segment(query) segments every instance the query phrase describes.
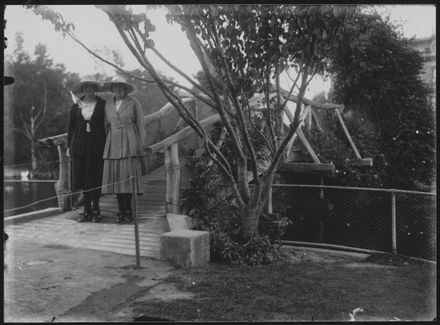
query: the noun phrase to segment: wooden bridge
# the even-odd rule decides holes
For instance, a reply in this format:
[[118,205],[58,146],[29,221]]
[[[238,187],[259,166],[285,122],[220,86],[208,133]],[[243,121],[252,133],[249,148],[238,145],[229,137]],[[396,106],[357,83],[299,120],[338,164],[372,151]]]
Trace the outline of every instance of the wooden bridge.
[[[185,162],[179,154],[190,148],[197,148],[201,147],[200,141],[189,126],[185,127],[172,105],[168,103],[158,111],[145,116],[145,125],[147,132],[148,151],[150,158],[154,157],[158,153],[163,153],[163,163],[153,159],[149,161],[157,164],[157,168],[152,168],[149,174],[144,177],[143,181],[144,187],[142,196],[137,196],[137,212],[140,230],[140,240],[144,239],[144,248],[140,251],[143,256],[157,257],[159,250],[159,235],[169,230],[166,221],[166,213],[179,213],[179,201],[181,189],[189,187],[189,174],[184,166]],[[310,130],[313,123],[316,127],[321,128],[318,115],[319,110],[334,110],[356,157],[353,163],[362,166],[371,166],[373,161],[369,158],[363,159],[360,155],[344,124],[341,113],[343,105],[316,103],[304,98],[304,105],[300,119],[302,121],[298,130],[288,145],[287,152],[291,152],[295,142],[301,142],[313,160],[313,163],[306,163],[297,160],[291,153],[280,167],[279,171],[286,172],[298,172],[331,173],[335,170],[333,163],[321,163],[317,155],[305,136],[303,129]],[[66,211],[70,210],[72,202],[68,195],[62,196],[70,193],[70,182],[69,159],[65,156],[67,133],[38,140],[46,147],[57,146],[60,165],[59,180],[55,186],[59,199],[59,205]],[[191,104],[194,115],[204,128],[208,129],[215,123],[220,121],[220,116],[194,98],[183,98],[183,101]],[[101,198],[101,207],[103,218],[103,223],[114,224],[117,210],[116,195],[106,195]],[[169,136],[158,142],[154,142],[154,136],[158,132]],[[256,96],[249,102],[256,107],[263,97]],[[284,92],[283,97],[295,103],[297,98]],[[286,115],[289,120],[293,119],[292,115],[286,108]],[[123,232],[114,232],[115,236],[123,236]],[[116,247],[108,246],[108,251],[115,251]],[[126,245],[124,249],[118,251],[130,252]],[[102,244],[100,249],[107,249]],[[114,227],[122,227],[115,224]],[[152,240],[146,240],[148,236]]]

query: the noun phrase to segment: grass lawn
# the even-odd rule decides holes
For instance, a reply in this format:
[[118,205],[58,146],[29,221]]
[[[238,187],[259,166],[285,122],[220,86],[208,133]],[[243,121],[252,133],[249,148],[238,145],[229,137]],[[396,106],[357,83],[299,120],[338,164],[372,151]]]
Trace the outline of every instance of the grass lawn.
[[431,264],[407,262],[398,266],[379,264],[343,256],[333,256],[304,251],[287,254],[283,260],[271,265],[251,267],[247,266],[236,267],[212,263],[205,267],[177,269],[170,277],[165,280],[165,285],[173,285],[181,292],[194,293],[192,298],[167,301],[157,299],[143,303],[139,302],[135,307],[135,313],[177,321],[347,321],[352,310],[360,306],[365,311],[356,314],[356,320],[385,321],[396,317],[401,320],[433,320],[436,315],[436,267]]

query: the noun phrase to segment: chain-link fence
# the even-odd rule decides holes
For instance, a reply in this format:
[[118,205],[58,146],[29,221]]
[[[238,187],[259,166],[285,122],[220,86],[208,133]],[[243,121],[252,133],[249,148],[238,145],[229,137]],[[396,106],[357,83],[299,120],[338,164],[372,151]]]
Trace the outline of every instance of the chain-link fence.
[[400,254],[432,260],[436,260],[436,195],[431,193],[393,190],[353,188],[326,186],[288,185],[273,185],[272,203],[273,212],[289,219],[290,223],[286,232],[282,239],[286,240],[330,244],[387,252],[396,252]]
[[43,209],[50,207],[58,207],[58,202],[56,197],[55,184],[59,176],[59,166],[60,164],[58,160],[52,161],[38,161],[36,169],[32,169],[32,163],[9,164],[4,165],[3,204],[3,211],[4,217],[6,217]]
[[54,186],[56,181],[16,180],[6,180],[5,178],[4,183],[3,199],[4,217],[10,216],[43,209],[50,207],[57,207],[58,203]]

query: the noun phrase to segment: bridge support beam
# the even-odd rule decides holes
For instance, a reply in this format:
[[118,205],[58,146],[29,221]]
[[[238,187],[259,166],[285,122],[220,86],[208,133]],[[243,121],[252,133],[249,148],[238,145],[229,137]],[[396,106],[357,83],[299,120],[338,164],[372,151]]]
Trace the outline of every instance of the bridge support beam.
[[70,189],[70,159],[67,158],[66,153],[66,145],[63,143],[58,143],[57,146],[59,158],[59,178],[57,183],[55,183],[55,189],[58,199],[58,204],[60,208],[64,211],[71,210],[72,206],[71,202]]
[[174,143],[165,149],[165,158],[166,180],[167,185],[166,194],[166,213],[179,213],[179,199],[180,177],[180,171],[178,149],[178,143]]

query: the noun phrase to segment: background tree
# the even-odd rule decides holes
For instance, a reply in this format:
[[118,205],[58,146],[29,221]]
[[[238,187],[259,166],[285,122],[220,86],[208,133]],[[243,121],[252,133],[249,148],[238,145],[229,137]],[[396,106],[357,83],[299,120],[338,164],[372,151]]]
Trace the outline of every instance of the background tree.
[[[158,110],[164,106],[168,101],[158,86],[154,83],[146,83],[141,80],[151,80],[151,76],[147,71],[139,69],[134,69],[127,72],[133,77],[125,79],[135,85],[137,90],[133,96],[137,98],[140,102],[144,112],[144,114],[150,114]],[[162,79],[166,77],[160,73]],[[120,72],[119,74],[123,76]]]
[[[352,11],[352,7],[324,6],[251,5],[247,6],[231,5],[200,6],[186,5],[165,6],[169,10],[168,21],[179,24],[186,35],[200,63],[209,83],[209,88],[203,87],[166,59],[154,46],[150,33],[155,29],[145,14],[134,14],[125,6],[102,6],[96,6],[107,13],[122,39],[144,69],[148,72],[169,101],[173,104],[182,118],[203,140],[205,150],[230,182],[235,201],[240,211],[241,236],[245,241],[258,234],[258,221],[269,194],[275,172],[284,155],[284,149],[299,125],[299,115],[306,88],[314,75],[323,71],[328,63],[328,55],[336,44],[347,15]],[[234,170],[229,162],[170,85],[183,89],[215,110],[219,115],[234,148]],[[287,101],[282,95],[279,79],[280,74],[291,66],[298,72],[287,97],[298,87],[298,98],[294,119],[287,130],[283,129],[282,113]],[[56,29],[70,36],[93,55],[99,56],[88,48],[73,33],[72,24],[65,22],[61,16],[46,7],[32,6],[35,13],[53,22]],[[191,83],[199,92],[193,91],[159,75],[150,60],[151,55],[155,55]],[[262,170],[258,165],[258,158],[250,138],[251,130],[257,129],[266,143],[268,154],[268,166]],[[263,115],[266,122],[263,128],[259,129],[252,122],[252,112],[249,106],[249,98],[257,91],[263,94]],[[100,57],[125,75],[130,75],[105,58]],[[248,170],[253,176],[253,188],[249,187]],[[274,89],[276,94],[270,97]],[[216,85],[224,85],[219,89]]]
[[341,43],[334,53],[331,69],[334,75],[333,100],[345,103],[347,111],[363,112],[366,118],[372,121],[377,126],[379,151],[383,153],[385,160],[383,178],[383,186],[388,187],[406,189],[427,189],[433,182],[435,163],[435,132],[433,110],[428,99],[429,89],[422,81],[420,75],[423,65],[423,59],[417,51],[411,48],[409,40],[403,38],[389,22],[383,20],[378,14],[358,12],[347,24],[342,36]]
[[[43,137],[64,132],[67,124],[67,116],[71,101],[68,91],[80,78],[75,74],[66,73],[64,65],[54,64],[47,54],[46,45],[38,44],[35,49],[33,58],[23,49],[23,37],[19,33],[16,37],[17,45],[12,57],[6,58],[6,63],[15,79],[12,91],[11,107],[12,129],[5,131],[13,135],[11,143],[15,148],[15,157],[7,159],[16,162],[31,161],[34,173],[38,166],[37,161],[40,157],[41,153],[36,140]],[[6,146],[6,156],[8,146]]]

